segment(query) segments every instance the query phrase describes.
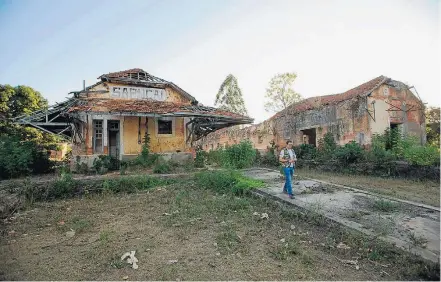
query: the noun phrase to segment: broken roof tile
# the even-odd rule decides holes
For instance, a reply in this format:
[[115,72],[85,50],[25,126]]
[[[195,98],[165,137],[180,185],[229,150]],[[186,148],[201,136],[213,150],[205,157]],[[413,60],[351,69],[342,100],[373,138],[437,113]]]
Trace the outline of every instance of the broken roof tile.
[[68,110],[69,113],[78,112],[91,112],[114,113],[127,113],[150,114],[175,114],[177,113],[190,116],[192,115],[215,116],[222,116],[234,119],[248,120],[252,121],[252,118],[227,111],[205,106],[199,106],[180,103],[164,102],[147,99],[143,100],[123,99],[110,99],[94,98],[92,99],[81,99],[79,103]]
[[288,108],[277,113],[269,119],[275,119],[285,114],[286,111],[298,112],[302,112],[314,109],[321,106],[340,103],[340,102],[363,96],[368,95],[382,84],[386,82],[391,79],[384,76],[380,76],[369,81],[347,91],[339,94],[338,94],[310,97],[288,107]]

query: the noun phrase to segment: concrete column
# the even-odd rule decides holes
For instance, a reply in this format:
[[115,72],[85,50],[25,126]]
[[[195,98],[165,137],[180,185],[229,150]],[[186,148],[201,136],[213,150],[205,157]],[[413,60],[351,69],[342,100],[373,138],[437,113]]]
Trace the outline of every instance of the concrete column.
[[119,145],[120,149],[120,160],[122,160],[124,153],[124,121],[125,117],[123,115],[120,119],[120,130],[119,135],[120,141]]
[[93,137],[93,120],[92,115],[87,115],[86,132],[86,139],[85,137],[86,145],[86,154],[88,155],[92,155],[93,153],[93,141],[92,143]]
[[108,154],[108,122],[107,117],[103,117],[103,154]]

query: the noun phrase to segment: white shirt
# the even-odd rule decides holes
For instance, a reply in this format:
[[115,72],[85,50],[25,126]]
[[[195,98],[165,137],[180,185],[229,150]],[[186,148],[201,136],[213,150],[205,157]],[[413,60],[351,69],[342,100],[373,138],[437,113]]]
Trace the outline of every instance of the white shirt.
[[[289,149],[285,148],[281,150],[280,155],[281,158],[284,158],[284,150],[288,150],[288,153],[290,157],[290,160],[294,160],[295,157],[296,159],[296,155],[293,149]],[[293,163],[291,163],[288,167],[293,167]]]

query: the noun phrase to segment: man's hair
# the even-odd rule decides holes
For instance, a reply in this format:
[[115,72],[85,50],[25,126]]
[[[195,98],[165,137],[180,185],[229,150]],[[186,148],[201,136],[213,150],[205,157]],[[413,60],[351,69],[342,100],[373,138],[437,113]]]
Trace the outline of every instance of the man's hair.
[[289,143],[292,143],[292,140],[287,140],[286,143],[287,146]]

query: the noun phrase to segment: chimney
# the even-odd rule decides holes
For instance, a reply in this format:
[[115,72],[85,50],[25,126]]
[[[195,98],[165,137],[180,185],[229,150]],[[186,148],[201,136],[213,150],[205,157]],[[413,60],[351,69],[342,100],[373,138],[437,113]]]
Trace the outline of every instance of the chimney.
[[83,80],[83,90],[84,92],[86,87],[85,86],[85,80]]

